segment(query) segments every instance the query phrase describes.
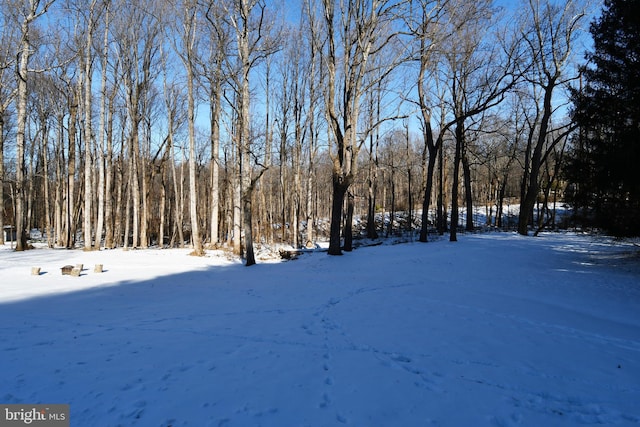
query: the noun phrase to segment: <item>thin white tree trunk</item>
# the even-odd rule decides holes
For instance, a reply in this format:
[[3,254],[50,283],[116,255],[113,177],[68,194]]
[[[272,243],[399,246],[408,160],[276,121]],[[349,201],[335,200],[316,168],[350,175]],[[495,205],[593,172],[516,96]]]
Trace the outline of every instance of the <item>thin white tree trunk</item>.
[[234,169],[233,176],[231,180],[233,189],[232,188],[233,218],[233,252],[237,255],[242,255],[241,226],[241,179],[238,165]]
[[175,214],[175,225],[179,239],[179,247],[184,247],[183,222],[183,211],[184,213],[183,198],[184,194],[183,190],[184,172],[183,174],[184,166],[184,154],[182,157],[180,172],[180,176],[178,178],[175,164],[175,160],[173,144],[171,147],[171,164],[173,181],[175,208],[174,206]]
[[[131,229],[131,211],[132,187],[135,185],[133,181],[133,171],[135,160],[134,162],[132,154],[129,159],[129,168],[130,172],[128,175],[128,181],[126,199],[126,205],[124,215],[125,220],[124,233],[124,249],[129,248],[129,236]],[[134,227],[134,243],[135,241],[135,232],[137,231]],[[135,216],[135,209],[134,211],[134,218]]]
[[143,155],[140,158],[140,174],[142,183],[141,196],[140,194],[142,210],[140,221],[140,248],[147,248],[149,243],[148,230],[149,207],[147,194],[149,190],[148,187],[148,179],[146,165],[146,160],[149,154],[148,150],[149,144],[148,138],[150,134],[148,132],[145,138],[145,143]]
[[49,178],[48,165],[47,142],[46,136],[48,132],[45,125],[43,128],[43,133],[41,142],[41,146],[43,166],[43,181],[45,213],[46,231],[46,235],[48,247],[52,249],[54,241],[49,199]]
[[17,115],[16,144],[17,166],[16,164],[15,207],[16,243],[16,251],[22,251],[26,249],[26,241],[24,233],[26,224],[24,223],[25,217],[24,211],[25,197],[24,187],[25,173],[24,165],[25,157],[24,153],[25,147],[25,135],[27,116],[27,103],[28,91],[27,93],[28,64],[31,53],[29,41],[29,33],[31,21],[35,18],[35,10],[31,1],[32,9],[24,19],[21,26],[21,33],[22,37],[19,49],[19,60],[17,70],[17,96],[16,103]]
[[106,115],[107,81],[108,53],[108,35],[110,18],[108,4],[105,11],[105,29],[103,43],[102,68],[101,93],[100,116],[100,121],[98,135],[99,140],[97,161],[98,163],[98,206],[95,243],[95,249],[99,250],[101,246],[105,212],[105,167],[104,144]]
[[64,245],[63,238],[63,231],[64,227],[63,218],[63,190],[64,186],[63,169],[64,137],[62,112],[57,117],[58,127],[57,136],[56,159],[56,176],[54,225],[56,232],[56,237],[55,241],[57,245],[62,246]]
[[[105,193],[104,209],[105,229],[105,247],[111,249],[115,247],[114,228],[115,230],[115,220],[113,212],[113,206],[112,183],[114,179],[113,160],[113,103],[111,97],[109,100],[109,106],[107,110],[106,124],[106,134],[107,144],[106,148],[105,171],[106,172],[104,189]],[[118,186],[117,194],[121,194],[121,186]]]
[[191,227],[191,238],[193,249],[193,254],[199,256],[205,255],[199,228],[198,209],[198,196],[196,174],[196,152],[195,129],[195,106],[193,58],[197,31],[196,22],[195,4],[192,3],[184,6],[184,32],[185,50],[183,60],[187,76],[187,116],[189,147],[189,204]]
[[211,215],[210,219],[211,227],[211,244],[216,245],[219,241],[219,220],[220,198],[219,181],[220,169],[219,160],[220,138],[220,117],[221,87],[220,83],[222,78],[221,73],[221,68],[219,65],[216,71],[217,75],[214,78],[215,84],[213,85],[210,97],[212,103],[211,114]]
[[131,180],[130,178],[133,209],[133,217],[132,215],[133,225],[132,230],[133,234],[132,247],[136,249],[139,245],[140,203],[140,191],[138,166],[139,162],[139,138],[137,126],[137,119],[133,118],[136,123],[134,125],[135,129],[131,139],[132,148],[131,171]]
[[92,52],[94,19],[93,17],[95,4],[94,0],[90,7],[87,29],[84,61],[84,122],[85,146],[84,155],[85,159],[84,168],[84,204],[83,215],[84,223],[83,227],[84,243],[84,250],[90,250],[93,248],[92,235],[92,202],[93,196],[92,177],[93,165],[91,152],[93,144],[92,113]]

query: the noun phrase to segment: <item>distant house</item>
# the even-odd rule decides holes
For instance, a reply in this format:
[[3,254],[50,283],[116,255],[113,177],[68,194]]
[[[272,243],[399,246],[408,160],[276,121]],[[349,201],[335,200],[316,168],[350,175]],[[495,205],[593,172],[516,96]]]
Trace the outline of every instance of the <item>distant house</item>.
[[4,238],[5,242],[7,242],[16,241],[16,231],[14,227],[15,226],[13,226],[8,225],[3,227]]

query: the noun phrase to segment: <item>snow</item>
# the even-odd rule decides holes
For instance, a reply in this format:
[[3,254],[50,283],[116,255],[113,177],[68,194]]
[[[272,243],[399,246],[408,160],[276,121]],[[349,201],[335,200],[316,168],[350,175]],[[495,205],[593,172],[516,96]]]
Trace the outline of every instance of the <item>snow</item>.
[[[640,424],[640,257],[638,247],[626,242],[572,234],[545,234],[533,239],[505,232],[459,236],[460,242],[437,241],[361,248],[337,258],[321,252],[307,253],[295,261],[263,263],[249,268],[219,252],[209,251],[205,258],[190,257],[187,250],[105,250],[98,252],[40,249],[15,254],[7,245],[0,251],[0,403],[70,403],[72,426],[574,426],[586,425],[631,426]],[[84,263],[81,277],[62,276],[59,267]],[[95,263],[104,263],[104,273],[93,273]],[[41,267],[43,274],[32,277],[30,267]]]

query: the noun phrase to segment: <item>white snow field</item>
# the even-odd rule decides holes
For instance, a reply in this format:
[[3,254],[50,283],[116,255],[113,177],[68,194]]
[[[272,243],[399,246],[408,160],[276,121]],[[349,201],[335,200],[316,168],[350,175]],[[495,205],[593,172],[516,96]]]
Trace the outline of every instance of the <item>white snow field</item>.
[[[290,262],[260,264],[250,268],[211,250],[203,259],[187,256],[189,250],[115,250],[95,252],[40,249],[15,254],[7,245],[0,252],[0,403],[69,403],[71,426],[403,426],[634,426],[640,424],[640,247],[623,241],[570,234],[544,234],[536,238],[504,233],[462,235],[459,242],[440,241],[360,248],[337,258],[317,251]],[[61,266],[83,262],[85,269],[80,277],[62,276]],[[104,263],[104,273],[93,273],[94,263]],[[40,276],[31,276],[31,267],[42,267]]]

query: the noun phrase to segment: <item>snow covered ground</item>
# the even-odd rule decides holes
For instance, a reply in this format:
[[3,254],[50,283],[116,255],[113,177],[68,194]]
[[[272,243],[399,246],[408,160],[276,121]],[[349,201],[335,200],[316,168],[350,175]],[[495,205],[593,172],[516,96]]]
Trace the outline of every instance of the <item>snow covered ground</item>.
[[[362,248],[338,258],[321,253],[305,254],[295,261],[261,264],[249,269],[217,252],[202,258],[188,256],[188,250],[117,250],[94,252],[38,249],[22,253],[0,248],[0,403],[70,403],[72,426],[517,426],[639,425],[640,421],[640,261],[639,248],[628,243],[571,234],[545,234],[535,239],[504,233],[462,235],[457,243],[444,241]],[[81,277],[61,276],[62,265],[84,263]],[[95,263],[104,263],[104,273],[93,273]],[[42,267],[41,276],[31,276],[31,267]]]

